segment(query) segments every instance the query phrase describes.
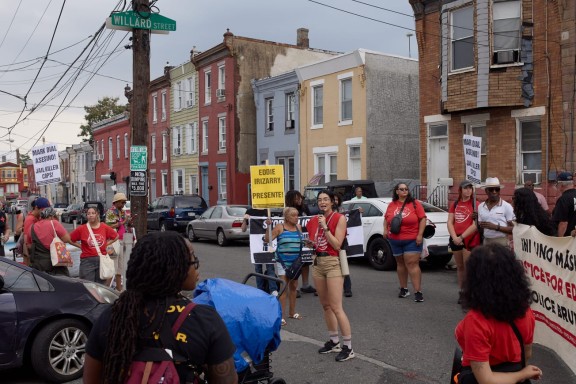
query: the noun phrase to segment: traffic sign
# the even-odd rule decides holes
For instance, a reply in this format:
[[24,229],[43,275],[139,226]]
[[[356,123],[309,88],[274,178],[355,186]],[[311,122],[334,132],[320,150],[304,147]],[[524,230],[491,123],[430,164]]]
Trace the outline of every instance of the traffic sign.
[[130,151],[130,171],[147,171],[147,146],[131,146]]
[[126,11],[124,12],[116,12],[111,14],[110,19],[110,24],[117,27],[133,29],[144,29],[156,31],[164,31],[168,32],[176,30],[176,21],[156,13],[150,13],[144,14],[133,11]]
[[130,171],[130,196],[147,196],[147,171]]

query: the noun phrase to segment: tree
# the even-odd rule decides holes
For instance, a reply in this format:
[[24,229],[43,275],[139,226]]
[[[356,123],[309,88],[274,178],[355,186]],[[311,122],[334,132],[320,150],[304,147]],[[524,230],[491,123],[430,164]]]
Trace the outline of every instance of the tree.
[[88,106],[84,107],[86,113],[85,117],[86,123],[80,126],[81,132],[76,136],[83,137],[83,141],[91,141],[93,138],[93,133],[92,131],[93,125],[101,121],[129,110],[127,105],[118,105],[119,98],[105,97],[100,99],[96,105]]
[[20,158],[20,164],[24,166],[27,164],[27,161],[31,160],[29,154],[25,153],[21,153],[19,154]]

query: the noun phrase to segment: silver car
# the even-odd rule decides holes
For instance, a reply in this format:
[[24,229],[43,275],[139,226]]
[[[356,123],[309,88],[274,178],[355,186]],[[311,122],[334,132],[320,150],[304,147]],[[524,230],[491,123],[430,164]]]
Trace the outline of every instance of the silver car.
[[232,240],[249,240],[249,231],[242,232],[241,226],[245,213],[250,207],[246,205],[219,205],[208,208],[201,216],[187,224],[186,232],[190,241],[196,241],[201,238],[216,240],[219,246],[226,246]]

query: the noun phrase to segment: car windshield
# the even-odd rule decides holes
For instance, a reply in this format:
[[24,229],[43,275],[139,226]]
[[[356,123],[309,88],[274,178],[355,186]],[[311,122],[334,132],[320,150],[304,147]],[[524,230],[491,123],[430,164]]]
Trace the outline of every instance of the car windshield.
[[425,212],[431,213],[432,212],[445,212],[444,210],[440,208],[425,202],[421,202]]
[[304,194],[304,199],[310,201],[314,201],[314,203],[317,199],[317,197],[318,193],[323,189],[305,189]]
[[239,216],[239,217],[244,215],[247,209],[248,208],[242,207],[231,206],[226,208],[229,215],[234,216]]
[[202,206],[202,198],[199,196],[178,196],[176,197],[175,198],[175,208],[201,208]]
[[58,203],[54,205],[54,208],[66,208],[67,206],[67,205],[62,203]]

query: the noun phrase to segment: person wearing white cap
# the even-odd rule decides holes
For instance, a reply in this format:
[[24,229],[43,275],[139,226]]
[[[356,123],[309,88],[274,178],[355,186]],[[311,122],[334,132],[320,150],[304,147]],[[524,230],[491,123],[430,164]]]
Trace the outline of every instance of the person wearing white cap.
[[509,245],[507,236],[512,233],[515,217],[512,205],[500,198],[500,191],[503,187],[497,177],[488,177],[482,187],[486,192],[488,199],[478,206],[479,226],[484,229],[483,233],[484,239],[483,244],[497,243],[508,247]]
[[131,217],[126,214],[123,209],[127,199],[126,194],[119,192],[114,195],[112,202],[112,207],[107,210],[105,217],[105,223],[112,228],[118,233],[120,247],[118,253],[114,259],[116,275],[115,276],[115,280],[116,290],[123,291],[122,278],[125,274],[127,262],[124,252],[124,234],[128,231],[131,224]]

